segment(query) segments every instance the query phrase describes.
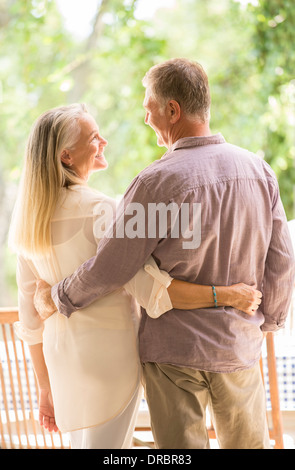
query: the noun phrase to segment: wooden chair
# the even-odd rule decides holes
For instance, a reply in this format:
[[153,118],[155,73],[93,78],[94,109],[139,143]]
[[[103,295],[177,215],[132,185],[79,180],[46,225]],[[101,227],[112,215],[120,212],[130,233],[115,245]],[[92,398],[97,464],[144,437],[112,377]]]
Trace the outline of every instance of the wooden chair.
[[0,447],[3,449],[24,449],[65,448],[69,447],[65,436],[60,433],[50,433],[40,426],[38,420],[38,388],[26,345],[15,336],[13,328],[13,323],[18,320],[18,312],[16,308],[9,309],[0,308],[0,380],[1,384],[0,407]]

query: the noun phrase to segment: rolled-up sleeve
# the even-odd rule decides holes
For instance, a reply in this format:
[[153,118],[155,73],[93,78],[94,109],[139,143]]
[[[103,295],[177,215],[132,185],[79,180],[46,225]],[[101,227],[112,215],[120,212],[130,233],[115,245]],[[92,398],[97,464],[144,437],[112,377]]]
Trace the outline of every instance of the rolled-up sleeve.
[[36,285],[36,278],[27,261],[23,257],[19,256],[17,262],[17,269],[16,274],[18,290],[18,299],[19,321],[14,324],[15,331],[18,337],[29,345],[37,344],[43,342],[43,323],[34,307],[33,301]]
[[137,301],[146,311],[149,316],[153,318],[157,318],[173,308],[167,289],[171,283],[173,279],[167,272],[159,269],[153,257],[150,257],[144,265],[130,281],[124,285],[125,290],[134,297]]
[[263,298],[261,308],[265,318],[265,322],[262,326],[262,331],[276,331],[284,327],[290,304],[292,297],[294,287],[295,263],[293,249],[285,212],[281,201],[277,182],[273,179],[271,184],[272,188],[273,214],[273,223],[272,234],[266,261],[263,283]]

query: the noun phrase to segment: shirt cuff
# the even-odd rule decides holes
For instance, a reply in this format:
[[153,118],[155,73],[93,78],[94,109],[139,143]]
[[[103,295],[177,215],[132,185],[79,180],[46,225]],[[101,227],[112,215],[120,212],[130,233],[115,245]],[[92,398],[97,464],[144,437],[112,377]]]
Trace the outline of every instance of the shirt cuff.
[[167,289],[171,283],[173,279],[167,272],[160,270],[152,265],[148,263],[144,265],[144,269],[154,280],[152,290],[146,310],[147,314],[152,318],[158,318],[164,313],[172,309],[173,307]]
[[261,330],[264,332],[275,332],[285,327],[285,322],[283,323],[265,323],[261,326]]
[[75,309],[64,294],[63,297],[63,301],[61,301],[61,297],[60,290],[61,289],[63,285],[63,281],[61,281],[61,282],[55,285],[51,288],[51,295],[53,302],[54,302],[58,312],[69,318]]
[[29,345],[33,345],[38,344],[43,342],[43,332],[44,326],[41,327],[37,329],[33,330],[26,327],[19,321],[14,323],[14,330],[19,339],[23,340],[23,341]]

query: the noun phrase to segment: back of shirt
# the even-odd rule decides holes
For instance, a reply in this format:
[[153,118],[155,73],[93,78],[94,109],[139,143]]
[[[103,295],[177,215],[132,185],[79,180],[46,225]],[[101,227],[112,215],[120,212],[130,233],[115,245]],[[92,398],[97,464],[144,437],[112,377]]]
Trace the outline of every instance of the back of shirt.
[[53,287],[52,296],[60,312],[67,315],[127,283],[152,254],[160,268],[168,272],[172,277],[200,284],[211,285],[228,285],[240,282],[256,285],[264,293],[260,310],[253,317],[229,307],[225,308],[201,309],[191,311],[171,310],[157,319],[148,318],[143,310],[139,334],[140,357],[143,363],[149,361],[181,365],[214,372],[231,372],[251,367],[259,359],[263,337],[262,330],[275,331],[284,325],[292,294],[294,279],[294,258],[285,214],[279,195],[278,185],[274,173],[265,162],[247,151],[226,143],[221,134],[204,137],[192,137],[179,139],[161,159],[154,162],[136,177],[125,192],[123,201],[118,207],[114,223],[99,245],[96,256],[86,262],[64,281]]
[[[140,352],[142,362],[155,362],[170,363],[217,372],[230,372],[250,367],[259,359],[263,337],[261,327],[271,331],[283,325],[287,313],[293,287],[294,265],[292,249],[284,211],[280,200],[277,182],[272,170],[264,161],[247,151],[226,143],[220,135],[207,138],[189,138],[178,141],[162,159],[145,170],[140,176],[147,189],[156,201],[166,204],[177,204],[180,208],[190,207],[190,229],[186,234],[191,234],[191,243],[183,236],[180,223],[179,237],[172,238],[173,226],[169,225],[168,236],[160,240],[152,253],[161,268],[169,272],[172,277],[204,285],[229,285],[241,282],[257,286],[263,293],[263,303],[254,317],[229,307],[186,311],[173,310],[154,321],[144,314],[140,330]],[[192,206],[199,208],[193,213]]]

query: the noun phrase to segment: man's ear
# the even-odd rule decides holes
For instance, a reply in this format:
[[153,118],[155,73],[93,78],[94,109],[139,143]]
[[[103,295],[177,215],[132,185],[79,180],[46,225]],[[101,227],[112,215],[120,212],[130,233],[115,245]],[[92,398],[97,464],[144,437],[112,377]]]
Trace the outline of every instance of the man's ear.
[[176,123],[180,118],[181,114],[181,111],[180,106],[178,102],[174,100],[170,100],[168,103],[168,111],[169,119],[172,124]]
[[60,156],[62,162],[68,166],[72,166],[73,162],[72,163],[72,159],[68,150],[64,149],[61,154],[61,158]]

